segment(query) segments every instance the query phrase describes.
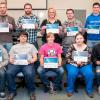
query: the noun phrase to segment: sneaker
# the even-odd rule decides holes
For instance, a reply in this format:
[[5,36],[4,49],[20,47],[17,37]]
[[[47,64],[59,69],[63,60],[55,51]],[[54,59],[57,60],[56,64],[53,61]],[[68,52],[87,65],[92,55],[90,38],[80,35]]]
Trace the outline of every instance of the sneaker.
[[74,94],[70,93],[65,94],[69,97],[70,97]]
[[98,90],[99,96],[100,94],[100,87],[99,85]]
[[92,92],[91,94],[87,94],[90,98],[94,98],[94,96]]
[[30,98],[30,100],[36,100],[36,98],[35,93],[31,93]]
[[14,93],[10,93],[7,97],[7,100],[13,100],[15,95]]
[[0,92],[0,98],[5,98],[6,96],[7,95],[3,92]]

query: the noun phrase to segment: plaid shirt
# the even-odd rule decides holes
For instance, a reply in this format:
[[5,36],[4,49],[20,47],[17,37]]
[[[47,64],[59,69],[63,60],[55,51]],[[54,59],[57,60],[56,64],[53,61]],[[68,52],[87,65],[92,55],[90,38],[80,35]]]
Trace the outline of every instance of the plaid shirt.
[[39,30],[39,26],[40,22],[39,18],[35,15],[32,15],[28,17],[24,15],[24,16],[19,17],[17,24],[19,28],[19,24],[20,26],[22,24],[22,20],[25,19],[30,19],[34,20],[34,23],[38,25],[38,29],[24,29],[26,33],[27,31],[28,35],[28,41],[29,43],[33,43],[37,42],[37,33]]

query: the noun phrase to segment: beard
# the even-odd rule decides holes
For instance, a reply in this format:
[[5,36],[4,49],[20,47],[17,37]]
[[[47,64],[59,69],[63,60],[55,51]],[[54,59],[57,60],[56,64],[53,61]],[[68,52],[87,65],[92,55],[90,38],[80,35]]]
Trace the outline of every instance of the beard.
[[30,11],[26,11],[25,14],[28,15],[32,14],[32,12]]

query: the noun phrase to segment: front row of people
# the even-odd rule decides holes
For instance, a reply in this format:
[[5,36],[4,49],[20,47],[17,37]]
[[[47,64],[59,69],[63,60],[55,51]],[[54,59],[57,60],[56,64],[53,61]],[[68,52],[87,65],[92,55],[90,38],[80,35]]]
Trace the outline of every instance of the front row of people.
[[[37,54],[38,52],[34,45],[27,42],[28,34],[24,32],[21,32],[19,36],[19,38],[20,42],[12,47],[9,54],[9,65],[8,62],[8,55],[5,49],[1,46],[0,47],[0,91],[0,96],[5,96],[4,89],[5,76],[7,80],[8,92],[7,100],[13,100],[13,99],[16,94],[16,85],[15,81],[16,75],[20,72],[22,72],[25,78],[26,85],[29,92],[30,98],[30,100],[36,100],[35,92],[35,88],[34,79],[35,75],[34,62],[37,61]],[[79,33],[78,33],[75,38],[75,43],[71,45],[70,46],[66,54],[66,58],[67,64],[66,62],[67,80],[67,89],[66,87],[67,96],[72,96],[74,92],[74,83],[77,76],[79,72],[83,75],[85,80],[86,86],[86,91],[89,97],[93,98],[93,83],[94,75],[92,69],[91,58],[91,52],[90,52],[88,47],[87,46],[84,42],[85,41],[83,35]],[[63,67],[62,66],[62,62],[61,55],[63,51],[62,50],[61,46],[57,43],[54,42],[54,34],[50,33],[48,33],[46,37],[47,41],[47,43],[46,43],[42,46],[41,47],[39,51],[40,59],[40,67],[38,67],[37,72],[39,73],[40,77],[41,80],[44,85],[44,89],[47,90],[48,90],[48,86],[50,86],[49,82],[46,77],[45,75],[48,71],[52,71],[56,73],[57,76],[55,78],[53,82],[55,92],[60,86],[61,88],[61,83],[64,71]],[[100,67],[99,69],[100,63],[100,54],[99,49],[98,49],[100,45],[98,45],[98,46],[94,48],[93,54],[92,56],[94,56],[93,59],[94,63],[96,63],[97,67],[97,73],[98,85],[100,88]],[[6,68],[5,66],[8,64],[8,65]],[[95,57],[95,54],[96,55],[98,56]],[[51,69],[50,67],[51,65]]]

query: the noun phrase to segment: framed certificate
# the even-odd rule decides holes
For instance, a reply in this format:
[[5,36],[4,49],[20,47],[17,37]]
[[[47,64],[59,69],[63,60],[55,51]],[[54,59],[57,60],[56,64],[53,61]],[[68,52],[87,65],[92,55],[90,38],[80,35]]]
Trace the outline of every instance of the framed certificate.
[[92,26],[88,26],[87,33],[90,34],[100,34],[99,26],[94,26],[90,25]]
[[75,36],[78,32],[78,27],[66,27],[67,35],[68,36]]
[[35,29],[35,23],[33,19],[23,19],[22,22],[22,28],[25,29]]
[[79,51],[73,51],[72,56],[74,61],[76,61],[87,62],[88,60],[88,51],[81,51],[83,52]]
[[53,33],[59,33],[59,24],[46,24],[46,33],[52,32]]
[[0,23],[0,32],[9,32],[9,28],[8,23],[4,22],[5,23],[1,22]]
[[51,57],[45,57],[44,60],[44,68],[58,68],[58,58],[56,56],[55,58]]
[[2,50],[0,48],[0,62],[2,62]]
[[14,54],[14,64],[17,65],[28,65],[28,58],[27,54]]

